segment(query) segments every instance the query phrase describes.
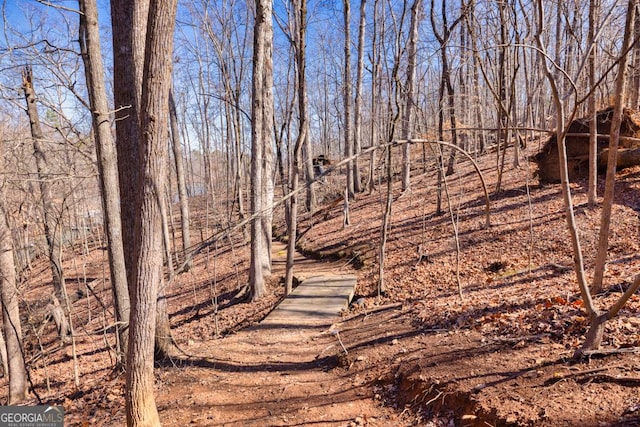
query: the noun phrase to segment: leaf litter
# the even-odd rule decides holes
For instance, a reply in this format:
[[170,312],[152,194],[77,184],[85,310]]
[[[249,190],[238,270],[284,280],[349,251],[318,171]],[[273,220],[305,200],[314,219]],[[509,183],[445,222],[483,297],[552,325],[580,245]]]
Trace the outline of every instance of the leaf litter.
[[[469,165],[462,162],[448,182],[461,246],[459,269],[464,299],[457,297],[455,241],[449,215],[435,216],[435,189],[429,175],[414,176],[411,192],[402,196],[396,187],[385,263],[386,293],[377,295],[380,219],[385,197],[379,188],[350,202],[351,226],[343,227],[341,205],[319,215],[303,215],[299,245],[309,257],[329,258],[335,248],[341,248],[339,268],[357,274],[356,301],[335,323],[332,334],[316,328],[265,330],[254,327],[284,295],[279,275],[268,280],[268,297],[251,304],[236,296],[247,282],[248,248],[241,235],[235,237],[233,249],[226,242],[195,261],[194,268],[177,279],[168,292],[174,338],[186,355],[156,365],[156,400],[164,426],[265,425],[389,426],[412,425],[439,426],[462,425],[632,425],[640,423],[638,355],[632,352],[596,355],[576,364],[569,357],[583,341],[588,324],[572,269],[572,255],[565,224],[559,186],[530,187],[531,211],[527,194],[527,172],[518,168],[504,171],[501,193],[492,196],[491,228],[484,228],[482,193]],[[73,305],[80,375],[79,387],[74,387],[71,351],[57,342],[53,325],[45,325],[38,337],[38,310],[50,285],[47,268],[35,268],[24,287],[24,304],[33,308],[25,328],[25,344],[32,354],[31,377],[41,401],[65,406],[66,425],[124,425],[124,374],[114,370],[113,333],[106,332],[113,323],[112,309],[103,314],[96,297],[109,308],[111,299],[103,252],[97,248],[83,256],[88,277],[102,278]],[[631,278],[640,272],[639,247],[640,167],[620,172],[612,221],[605,292],[594,297],[599,307],[609,306],[630,284]],[[631,349],[640,346],[640,298],[636,294],[606,329],[603,350]],[[571,184],[588,273],[594,264],[600,209],[586,207],[586,184]],[[490,188],[497,180],[490,158],[480,162]],[[87,290],[82,280],[70,281],[70,292]],[[346,264],[354,257],[349,248],[358,248],[358,270]],[[6,393],[6,376],[1,383]]]

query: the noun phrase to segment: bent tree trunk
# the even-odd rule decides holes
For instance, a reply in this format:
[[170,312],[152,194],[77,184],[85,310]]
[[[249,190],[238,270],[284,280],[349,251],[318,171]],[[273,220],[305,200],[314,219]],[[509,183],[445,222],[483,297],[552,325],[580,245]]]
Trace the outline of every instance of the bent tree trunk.
[[[574,358],[581,357],[585,352],[596,349],[600,346],[603,337],[605,322],[614,317],[640,285],[640,274],[636,277],[635,281],[606,313],[597,309],[593,303],[591,291],[587,284],[579,238],[575,220],[569,184],[565,138],[568,127],[565,125],[564,104],[559,92],[558,87],[549,66],[541,37],[543,30],[544,10],[540,2],[536,7],[537,21],[537,31],[535,37],[536,43],[545,74],[551,88],[555,105],[559,131],[557,137],[561,183],[567,223],[573,247],[574,269],[586,311],[590,318],[590,328],[583,346],[574,354]],[[616,99],[615,114],[621,114],[621,101],[624,97],[625,91],[625,74],[627,66],[627,53],[630,45],[631,29],[633,25],[637,0],[629,0],[626,19],[624,40],[620,51],[624,53],[620,60],[616,85]],[[608,234],[610,209],[613,196],[613,190],[615,178],[615,152],[617,148],[617,135],[612,135],[611,148],[612,154],[608,160],[607,176],[605,190],[605,199],[600,227],[599,258],[603,252],[606,256],[606,239],[602,239],[603,234]],[[594,276],[598,276],[598,258]],[[594,285],[597,284],[598,277],[594,277]],[[616,132],[612,124],[612,133]]]
[[53,194],[47,155],[42,144],[44,137],[40,124],[36,101],[36,96],[33,84],[32,71],[30,67],[25,67],[23,74],[23,87],[31,131],[34,155],[36,162],[42,207],[43,211],[45,236],[47,243],[49,260],[52,273],[54,292],[52,296],[54,315],[54,319],[59,321],[56,326],[63,341],[67,341],[72,332],[67,316],[59,301],[67,301],[61,257],[62,247],[59,228],[60,224],[53,200]]

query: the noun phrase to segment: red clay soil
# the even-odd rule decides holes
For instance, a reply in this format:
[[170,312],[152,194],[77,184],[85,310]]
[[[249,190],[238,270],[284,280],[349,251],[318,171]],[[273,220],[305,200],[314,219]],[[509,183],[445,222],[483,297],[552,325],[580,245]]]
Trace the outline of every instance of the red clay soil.
[[[412,191],[402,196],[396,188],[385,265],[386,293],[378,297],[378,245],[385,194],[378,188],[350,203],[351,226],[343,227],[341,205],[302,220],[300,246],[308,256],[330,257],[336,268],[350,270],[347,260],[359,266],[356,302],[331,328],[262,329],[258,324],[284,294],[277,274],[270,279],[268,296],[253,304],[236,297],[247,280],[248,250],[240,235],[226,240],[196,259],[194,267],[169,288],[173,334],[184,355],[159,363],[156,372],[156,400],[164,426],[360,426],[595,426],[640,425],[640,367],[637,353],[614,353],[572,362],[570,357],[583,341],[587,323],[572,268],[572,254],[558,185],[539,187],[528,167],[506,169],[501,192],[491,197],[491,227],[484,228],[484,201],[477,177],[468,163],[461,163],[454,175],[447,178],[449,201],[442,216],[435,216],[434,173],[412,177]],[[82,291],[83,296],[73,304],[79,379],[77,388],[73,381],[73,353],[70,345],[60,347],[51,324],[41,327],[50,272],[43,265],[25,279],[23,309],[31,379],[42,402],[64,405],[67,426],[116,426],[125,424],[123,393],[124,375],[113,372],[113,318],[105,252],[95,248],[88,255],[68,253],[66,264],[70,292]],[[640,167],[620,172],[613,214],[605,292],[594,297],[599,308],[609,307],[640,271]],[[636,294],[617,317],[608,323],[602,348],[619,351],[640,345],[640,298]],[[576,215],[589,276],[594,263],[600,209],[586,207],[585,182],[572,183]],[[483,156],[481,166],[490,189],[496,188],[495,156]],[[456,220],[460,251],[457,256],[452,219]],[[327,194],[332,179],[320,189]],[[83,277],[92,278],[90,290]]]

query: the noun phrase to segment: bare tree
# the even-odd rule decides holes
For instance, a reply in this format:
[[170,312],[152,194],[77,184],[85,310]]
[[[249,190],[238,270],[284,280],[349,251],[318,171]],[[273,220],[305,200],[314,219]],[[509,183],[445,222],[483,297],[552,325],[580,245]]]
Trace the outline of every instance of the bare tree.
[[589,5],[589,25],[587,43],[589,55],[588,60],[588,74],[589,86],[592,91],[588,99],[588,106],[590,121],[589,156],[588,189],[588,204],[594,207],[597,203],[597,173],[598,175],[597,144],[598,139],[597,132],[597,122],[596,118],[597,112],[597,102],[595,90],[596,80],[596,68],[597,46],[595,42],[596,26],[596,19],[599,9],[599,0],[590,0]]
[[[507,6],[505,1],[499,1],[497,4],[499,12],[500,21],[499,26],[499,33],[498,58],[497,60],[498,74],[496,104],[497,104],[497,135],[496,164],[498,172],[498,177],[496,185],[496,194],[501,191],[504,163],[510,135],[508,126],[509,112],[506,106],[507,104],[507,52],[508,48],[507,43]],[[501,164],[500,160],[501,145],[503,147],[502,160]]]
[[[572,198],[569,185],[565,137],[568,127],[565,121],[565,103],[550,67],[542,39],[543,27],[545,20],[544,9],[542,0],[538,0],[536,7],[537,30],[535,35],[537,47],[546,77],[551,89],[556,110],[557,130],[557,141],[560,160],[559,164],[560,168],[561,185],[568,229],[572,244],[575,272],[584,305],[590,320],[590,327],[582,347],[575,352],[574,357],[581,357],[586,351],[598,348],[602,340],[606,321],[614,317],[640,286],[640,275],[637,275],[632,284],[616,302],[606,311],[599,310],[594,303],[591,291],[587,283],[581,246],[574,214]],[[615,181],[616,153],[623,102],[626,89],[627,58],[631,45],[632,31],[638,0],[629,0],[628,4],[623,42],[620,48],[621,53],[616,84],[616,102],[614,113],[607,171],[607,175],[601,220],[599,246],[592,288],[597,289],[599,272],[603,267],[607,249],[607,238],[610,222],[610,212]]]
[[160,425],[153,390],[153,377],[154,343],[156,339],[156,316],[157,300],[164,283],[162,247],[162,203],[167,176],[167,150],[169,92],[171,85],[173,38],[177,0],[153,1],[150,5],[147,19],[141,18],[147,25],[147,35],[144,52],[144,67],[140,109],[140,132],[141,150],[139,154],[142,164],[136,193],[139,198],[140,213],[135,232],[136,262],[135,282],[131,286],[132,301],[127,366],[127,385],[126,390],[127,420],[128,426],[151,426]]
[[[629,74],[629,88],[626,105],[630,108],[636,109],[640,108],[640,44],[636,41],[640,39],[640,7],[635,7],[635,22],[633,30],[633,35],[635,42],[632,49],[632,57],[631,71]],[[594,15],[597,16],[599,11],[599,2],[592,0],[590,3],[590,7],[594,8]],[[592,6],[591,3],[596,3]]]
[[[370,147],[379,144],[379,124],[378,119],[380,106],[379,101],[381,98],[380,70],[381,52],[381,44],[379,41],[379,22],[378,18],[379,8],[379,0],[374,0],[373,5],[372,21],[373,21],[372,33],[371,70],[371,82],[370,86],[371,100],[370,104],[371,114]],[[376,154],[372,151],[369,166],[369,171],[365,187],[371,194],[375,186],[374,175],[376,168]]]
[[[399,30],[394,34],[393,57],[393,61],[390,78],[391,92],[388,104],[389,113],[392,113],[391,119],[388,124],[388,128],[387,141],[393,141],[396,133],[396,129],[400,116],[401,109],[400,100],[400,88],[398,76],[402,54],[400,29],[403,27],[406,15],[406,8],[407,4],[403,3],[399,18],[393,15],[395,27]],[[380,235],[378,276],[378,295],[385,293],[386,289],[385,273],[386,245],[389,234],[391,219],[393,196],[393,179],[392,153],[393,147],[387,145],[386,150],[386,199],[383,214]]]
[[249,281],[251,296],[253,300],[260,298],[265,292],[264,277],[270,263],[270,226],[265,230],[266,222],[271,216],[268,191],[273,191],[273,185],[269,186],[265,179],[270,179],[270,175],[265,176],[265,164],[272,161],[268,156],[271,149],[273,105],[272,83],[273,79],[272,45],[273,41],[272,6],[272,0],[256,0],[254,31],[254,39],[252,97],[252,141],[251,174],[251,207],[252,215],[259,213],[259,218],[251,222],[251,255],[249,275]]
[[[6,197],[3,184],[0,190],[0,237],[0,287],[2,311],[4,342],[6,350],[3,354],[3,362],[8,369],[5,373],[9,378],[9,389],[8,404],[13,405],[23,402],[27,397],[27,376],[22,339],[22,331],[19,308],[19,293],[16,281],[16,268],[14,258],[13,238],[8,223],[5,204]],[[0,171],[4,172],[4,159],[0,158]]]
[[[350,9],[350,0],[344,0],[343,5],[344,31],[344,68],[343,81],[344,123],[343,127],[344,135],[344,157],[349,158],[354,154],[352,134],[352,122],[351,118],[352,102],[352,94],[351,57],[351,39],[350,22],[351,18]],[[354,166],[354,162],[348,162],[346,169],[346,190],[349,198],[353,198],[354,192],[354,175],[353,170]]]
[[298,126],[298,135],[293,150],[293,156],[291,164],[290,181],[290,189],[293,194],[290,199],[288,221],[288,237],[285,288],[287,294],[291,293],[293,286],[293,266],[295,246],[297,235],[297,195],[301,165],[301,148],[309,138],[309,121],[306,79],[306,31],[307,9],[306,0],[292,0],[293,22],[292,37],[295,58],[298,108],[299,121]]
[[138,143],[139,127],[138,115],[140,98],[142,89],[142,79],[144,52],[144,42],[146,35],[149,0],[132,1],[126,0],[112,0],[111,5],[111,13],[113,44],[115,121],[116,125],[116,143],[121,203],[121,208],[123,243],[129,289],[136,282],[135,267],[137,259],[134,234],[139,210],[136,197],[140,158]]
[[33,152],[36,162],[44,220],[44,228],[53,280],[54,293],[51,295],[53,315],[61,338],[66,341],[71,334],[71,327],[64,309],[61,304],[67,301],[65,282],[61,259],[62,246],[60,225],[60,213],[56,210],[53,197],[47,154],[42,144],[44,137],[40,124],[39,114],[37,108],[35,91],[33,85],[32,71],[30,67],[25,67],[23,74],[23,87],[30,124],[33,147]]
[[[354,150],[354,154],[360,154],[362,147],[362,106],[363,102],[362,97],[362,92],[364,68],[365,39],[366,25],[366,0],[361,0],[360,5],[360,9],[357,54],[358,55],[356,73],[356,83],[354,99],[354,131],[353,136]],[[360,168],[360,162],[359,157],[355,157],[353,164],[353,174],[354,192],[358,193],[363,190],[362,186]]]
[[92,115],[92,121],[95,138],[103,208],[104,212],[110,270],[111,283],[114,296],[119,344],[119,362],[124,363],[128,331],[126,326],[129,322],[130,304],[122,236],[122,228],[120,206],[120,195],[118,177],[117,155],[114,141],[111,131],[111,124],[106,89],[104,82],[104,70],[99,35],[97,6],[95,0],[79,0],[80,14],[80,48],[85,67],[85,73]]
[[[405,90],[405,100],[404,115],[402,123],[402,139],[409,140],[413,137],[415,98],[416,62],[416,56],[418,32],[418,21],[420,16],[422,3],[421,0],[415,0],[411,8],[411,18],[408,48],[408,53],[407,78]],[[403,161],[402,184],[402,190],[405,191],[409,190],[410,186],[411,156],[410,151],[411,144],[406,143],[403,147]]]
[[[211,60],[218,69],[223,91],[221,101],[225,119],[221,125],[224,129],[227,142],[224,148],[227,155],[225,166],[226,191],[234,196],[226,198],[227,210],[230,220],[233,212],[236,207],[240,221],[245,219],[244,183],[246,179],[243,163],[243,143],[245,136],[243,119],[247,116],[242,106],[246,70],[248,64],[246,50],[248,50],[250,31],[242,31],[248,27],[250,12],[246,6],[241,13],[236,2],[217,4],[212,9],[208,0],[193,5],[193,12],[196,16],[200,27],[206,35],[205,41],[210,43],[215,55]],[[207,82],[208,87],[195,94],[196,98],[205,98],[202,102],[208,102],[208,88],[214,82]],[[193,53],[200,57],[200,50]],[[208,61],[205,53],[204,62]],[[232,206],[227,202],[232,200]]]
[[[132,284],[140,280],[137,276],[139,249],[135,230],[141,228],[141,199],[137,196],[139,192],[137,181],[141,180],[141,170],[142,156],[139,132],[142,120],[140,107],[142,103],[143,72],[148,39],[145,32],[148,30],[149,0],[142,0],[133,2],[114,0],[112,4],[112,23],[114,39],[114,79],[117,83],[114,87],[114,96],[116,107],[116,142],[121,200],[121,212],[123,228],[123,242],[129,294],[132,295]],[[158,357],[168,357],[174,348],[174,342],[170,334],[170,327],[168,311],[162,293],[166,289],[159,285],[159,304],[153,305],[158,311],[154,318],[157,323],[155,330],[158,334],[156,338],[156,352]],[[165,204],[165,197],[159,197],[159,203]],[[158,192],[164,192],[164,187],[158,187]],[[168,120],[168,98],[166,112]]]
[[626,25],[620,60],[618,66],[613,116],[611,122],[611,131],[607,156],[607,168],[602,208],[598,244],[594,270],[594,274],[591,290],[595,294],[602,290],[608,250],[608,243],[615,186],[617,163],[617,158],[623,109],[627,91],[627,80],[629,51],[632,46],[632,38],[634,34],[636,11],[638,0],[629,0]]
[[[447,50],[452,32],[464,17],[464,10],[449,26],[445,0],[441,3],[442,23],[441,27],[436,21],[435,14],[434,0],[431,0],[430,15],[433,32],[439,44],[441,64],[440,98],[442,103],[440,108],[438,121],[439,125],[439,133],[442,133],[442,128],[444,124],[445,111],[447,111],[449,120],[450,127],[451,141],[453,145],[458,145],[457,138],[457,124],[455,106],[455,89],[452,83],[450,61]],[[452,149],[447,166],[446,174],[450,175],[454,173],[455,158],[457,151]],[[445,90],[446,92],[446,106],[445,103]],[[440,141],[444,138],[440,137]]]
[[[170,92],[169,99],[169,107],[171,134],[171,138],[176,175],[178,194],[181,216],[181,229],[183,249],[183,258],[186,257],[186,253],[189,249],[191,245],[189,218],[189,207],[182,146],[178,124],[176,107],[172,92]],[[189,269],[192,263],[188,262],[186,268]]]

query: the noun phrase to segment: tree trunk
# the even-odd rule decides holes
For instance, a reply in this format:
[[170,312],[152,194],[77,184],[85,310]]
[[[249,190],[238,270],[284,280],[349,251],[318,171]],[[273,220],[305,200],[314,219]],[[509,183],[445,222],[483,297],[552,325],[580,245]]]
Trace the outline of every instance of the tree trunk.
[[113,41],[115,122],[116,126],[116,148],[117,152],[121,206],[122,238],[129,291],[131,295],[133,285],[136,281],[136,266],[137,258],[134,232],[140,219],[137,192],[137,183],[139,179],[141,158],[139,151],[139,107],[142,88],[142,75],[144,63],[144,44],[146,35],[149,0],[132,1],[128,0],[111,0],[111,14]]
[[566,132],[564,103],[555,80],[548,64],[541,35],[546,21],[542,1],[538,1],[536,8],[536,30],[535,39],[543,70],[551,88],[556,113],[557,127],[557,143],[559,154],[559,164],[561,179],[561,188],[563,197],[567,227],[572,246],[574,266],[576,277],[586,311],[592,320],[599,317],[598,311],[595,307],[586,279],[582,251],[573,208],[573,204],[569,182],[565,136]]
[[[496,163],[498,174],[495,192],[499,193],[501,189],[504,166],[504,158],[509,141],[508,122],[508,110],[506,109],[507,101],[506,69],[507,31],[506,8],[505,2],[499,1],[498,4],[500,20],[500,44],[498,50],[498,87],[497,114],[496,112],[498,130],[497,135]],[[503,149],[502,163],[500,157],[501,145]]]
[[[273,149],[274,135],[274,131],[272,126],[274,109],[272,92],[273,84],[273,78],[272,61],[269,61],[268,71],[265,77],[265,82],[264,87],[267,93],[265,95],[265,112],[263,129],[264,135],[264,146],[262,160],[262,169],[263,177],[262,181],[263,189],[263,215],[261,219],[264,244],[264,252],[262,258],[262,267],[265,277],[271,276],[271,259],[273,234],[273,203],[275,186],[274,185],[274,154]],[[269,58],[273,57],[271,43],[269,43]],[[272,35],[269,40],[273,39]]]
[[[140,199],[140,227],[136,227],[136,279],[132,288],[132,302],[126,388],[127,422],[129,426],[159,426],[160,422],[155,404],[153,367],[158,291],[163,281],[162,201],[167,177],[167,159],[168,111],[172,64],[173,40],[177,0],[168,0],[163,2],[154,2],[149,9],[144,74],[140,108],[141,174],[136,193]],[[114,46],[114,51],[118,51],[118,46]]]
[[[477,137],[477,148],[476,153],[481,154],[485,152],[486,146],[486,141],[484,127],[484,117],[481,99],[481,94],[479,72],[481,64],[477,54],[473,54],[472,57],[473,73],[472,71],[473,97],[473,107],[475,122],[475,126],[480,130],[474,132]],[[475,0],[471,0],[468,4],[468,12],[465,18],[468,30],[468,38],[471,44],[471,48],[472,52],[478,52],[477,43],[477,38],[475,34],[475,27],[470,17],[473,17],[475,12]]]
[[[177,185],[180,208],[181,216],[181,228],[183,248],[182,262],[186,259],[186,254],[191,245],[189,218],[189,207],[182,150],[182,146],[178,126],[176,107],[172,92],[170,92],[169,99],[169,110],[173,152],[176,171]],[[192,264],[190,260],[185,267],[188,272]]]
[[[344,31],[344,63],[343,86],[344,118],[344,154],[345,158],[350,158],[353,154],[352,125],[351,120],[352,88],[351,83],[352,79],[351,74],[351,51],[350,47],[351,43],[350,18],[350,0],[344,0],[343,5]],[[349,198],[353,198],[354,192],[353,170],[354,166],[353,161],[349,161],[346,166],[346,186]]]
[[297,192],[299,183],[301,156],[301,149],[309,140],[309,119],[306,80],[306,37],[307,5],[306,0],[293,0],[292,4],[295,15],[293,41],[297,74],[296,76],[299,120],[298,126],[299,132],[294,146],[290,174],[290,190],[293,194],[290,200],[290,206],[288,220],[288,238],[285,283],[285,291],[288,296],[293,289],[293,264],[297,231]]
[[[597,202],[597,125],[596,115],[597,113],[596,94],[595,89],[590,95],[588,101],[588,106],[590,121],[589,156],[588,189],[588,202],[589,206],[596,206]],[[596,68],[597,46],[595,42],[596,22],[596,17],[598,16],[599,4],[599,0],[590,0],[589,9],[589,25],[587,43],[590,49],[588,60],[588,76],[590,88],[595,88],[596,82]]]
[[[8,405],[19,404],[27,398],[27,375],[22,344],[22,334],[19,307],[19,295],[16,283],[16,273],[11,232],[8,223],[4,206],[0,206],[0,287],[2,307],[3,331],[5,337],[6,357],[3,361],[8,366],[9,388]],[[4,200],[4,194],[1,199]]]
[[[418,33],[418,21],[420,14],[421,0],[415,0],[411,8],[411,17],[408,53],[407,78],[406,89],[406,96],[404,114],[402,125],[402,138],[409,141],[413,136],[414,116],[415,94],[416,64],[416,57]],[[402,184],[402,190],[407,191],[410,187],[410,176],[411,166],[410,143],[406,143],[403,147],[403,161]]]
[[289,295],[293,289],[293,271],[295,250],[295,246],[297,234],[297,192],[299,184],[300,158],[300,148],[297,142],[294,151],[294,156],[290,171],[291,181],[290,189],[294,194],[290,197],[288,222],[287,226],[288,232],[287,251],[285,280],[285,295]]
[[177,347],[171,331],[166,293],[167,292],[166,283],[163,279],[160,283],[158,292],[156,314],[155,333],[154,356],[156,360],[165,360],[174,357],[177,353]]
[[[629,108],[636,109],[640,108],[640,43],[637,42],[640,36],[640,8],[636,5],[633,12],[635,15],[634,19],[635,21],[633,28],[633,39],[636,40],[632,50],[633,62],[632,68],[633,72],[630,76],[630,87],[628,93],[629,99],[626,104]],[[597,17],[597,8],[595,14]]]
[[249,276],[249,283],[252,301],[258,299],[266,292],[264,280],[265,266],[269,264],[270,254],[270,243],[265,240],[270,232],[263,229],[267,224],[265,210],[270,206],[268,192],[273,190],[273,185],[269,186],[265,179],[271,179],[265,176],[265,155],[270,152],[272,129],[273,104],[272,85],[273,72],[272,51],[273,30],[272,23],[272,0],[256,0],[256,11],[254,27],[254,40],[252,94],[252,115],[251,202],[251,208],[252,214],[260,214],[251,224],[251,254]]
[[85,69],[85,73],[92,113],[92,121],[95,138],[103,209],[104,213],[111,282],[115,305],[119,346],[118,363],[124,363],[128,333],[127,327],[129,320],[130,304],[123,246],[117,159],[117,155],[111,129],[111,124],[104,80],[104,73],[99,35],[97,6],[95,0],[79,0],[80,12],[80,47]]
[[378,285],[377,292],[379,297],[386,294],[385,266],[386,254],[386,246],[389,230],[389,225],[391,217],[393,196],[392,171],[392,147],[390,146],[386,148],[386,198],[381,227],[379,252],[378,281]]
[[623,43],[621,48],[622,56],[619,63],[616,81],[614,113],[611,122],[611,129],[607,159],[608,159],[604,193],[602,207],[599,238],[594,270],[594,274],[591,291],[597,293],[602,291],[608,251],[608,242],[611,219],[611,214],[614,195],[617,163],[617,153],[619,142],[624,100],[626,96],[627,78],[628,51],[631,47],[635,16],[635,11],[638,0],[629,0]]
[[[23,74],[23,87],[30,123],[34,155],[36,161],[42,206],[44,215],[44,228],[52,274],[55,300],[60,301],[66,301],[66,290],[61,259],[62,247],[60,236],[60,215],[56,211],[53,200],[52,185],[50,179],[49,166],[46,153],[42,145],[44,136],[40,126],[40,122],[36,104],[36,97],[33,85],[31,67],[26,67]],[[71,331],[67,316],[62,308],[62,315],[58,317],[61,323],[57,324],[58,330],[63,341],[67,341]]]
[[[393,184],[392,145],[387,145],[386,150],[386,198],[385,207],[382,220],[380,236],[379,257],[378,297],[386,292],[386,284],[384,271],[386,256],[386,245],[389,234],[391,220],[393,196]],[[400,87],[398,75],[401,55],[400,38],[400,34],[396,34],[393,54],[393,64],[390,79],[392,83],[389,101],[389,113],[393,112],[388,128],[387,141],[393,141],[396,134],[397,125],[400,118]],[[402,12],[402,16],[399,21],[401,27],[407,9],[403,7]],[[394,107],[390,106],[393,101]]]
[[4,336],[4,332],[0,332],[0,354],[2,365],[3,371],[2,375],[8,377],[9,373],[8,360],[6,342]]
[[[361,0],[360,5],[360,16],[357,53],[358,51],[358,58],[356,74],[356,83],[354,105],[354,154],[360,154],[362,143],[362,90],[364,66],[364,53],[366,14],[366,0]],[[363,192],[359,162],[359,157],[356,157],[353,162],[353,173],[354,193]]]
[[[161,214],[161,219],[163,240],[164,256],[169,277],[174,276],[174,268],[171,247],[171,236],[169,228],[169,213],[167,212],[170,201],[167,192],[168,185],[166,184],[164,189],[160,191],[162,195],[160,198],[159,202]],[[167,172],[167,181],[169,181],[169,175]]]
[[304,174],[307,182],[306,203],[307,212],[315,212],[318,206],[316,191],[316,184],[314,183],[315,175],[313,171],[313,153],[310,142],[310,138],[306,138],[302,147],[302,165],[304,169]]
[[[452,31],[462,19],[463,15],[459,17],[449,26],[447,19],[446,5],[446,1],[443,0],[441,7],[442,15],[442,33],[439,32],[440,25],[436,24],[435,17],[434,0],[431,0],[431,9],[430,18],[434,34],[440,45],[441,67],[441,77],[439,97],[440,106],[438,119],[439,133],[439,139],[443,140],[444,107],[445,88],[450,126],[451,139],[451,143],[457,146],[457,141],[455,103],[455,92],[451,80],[451,74],[447,52],[447,45]],[[454,173],[456,150],[452,149],[449,157],[446,175],[450,175]],[[438,192],[438,199],[441,199],[441,185],[439,180],[437,192]],[[437,212],[440,212],[440,202],[437,202]]]
[[[371,72],[371,119],[371,132],[370,145],[371,147],[379,145],[379,124],[378,119],[380,106],[378,102],[381,98],[381,87],[379,80],[380,59],[381,55],[380,51],[381,47],[378,41],[378,0],[374,0],[373,7],[373,15],[372,19],[373,23],[372,34],[372,51],[371,55],[372,59]],[[376,167],[376,153],[372,150],[370,158],[369,172],[365,187],[371,195],[375,187],[375,182],[374,178]]]

